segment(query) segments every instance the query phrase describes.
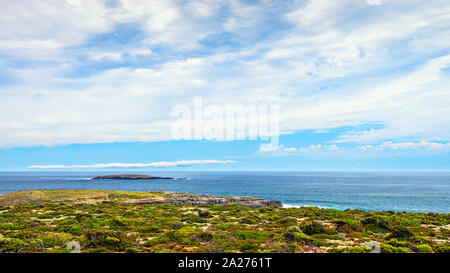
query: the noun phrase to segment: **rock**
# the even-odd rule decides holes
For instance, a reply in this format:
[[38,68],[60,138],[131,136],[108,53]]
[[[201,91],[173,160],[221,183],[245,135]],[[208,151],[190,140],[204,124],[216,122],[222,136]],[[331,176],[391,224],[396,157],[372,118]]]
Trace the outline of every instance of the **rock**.
[[186,205],[209,205],[214,204],[221,205],[234,204],[256,208],[268,206],[273,206],[282,207],[282,202],[275,200],[265,200],[261,198],[256,197],[226,196],[218,196],[198,194],[184,193],[175,192],[167,191],[158,191],[157,193],[162,193],[167,196],[163,202],[164,203],[179,205],[185,204]]
[[110,179],[131,180],[150,179],[173,179],[175,178],[167,177],[151,176],[147,175],[131,174],[121,174],[117,175],[113,175],[99,176],[92,178],[95,179]]

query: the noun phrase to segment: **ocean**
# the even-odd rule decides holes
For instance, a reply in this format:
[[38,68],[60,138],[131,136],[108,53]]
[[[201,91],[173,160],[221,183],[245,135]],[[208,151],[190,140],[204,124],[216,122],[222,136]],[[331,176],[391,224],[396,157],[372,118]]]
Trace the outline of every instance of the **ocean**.
[[42,189],[99,189],[133,191],[154,191],[165,190],[194,193],[229,196],[254,196],[274,200],[282,201],[286,207],[296,206],[315,206],[325,208],[342,209],[351,209],[393,211],[449,213],[450,203],[450,173],[437,173],[425,172],[421,173],[391,172],[219,172],[197,172],[193,171],[185,172],[137,172],[135,173],[180,178],[175,180],[90,180],[94,176],[119,173],[115,172],[0,172],[0,194],[18,191]]

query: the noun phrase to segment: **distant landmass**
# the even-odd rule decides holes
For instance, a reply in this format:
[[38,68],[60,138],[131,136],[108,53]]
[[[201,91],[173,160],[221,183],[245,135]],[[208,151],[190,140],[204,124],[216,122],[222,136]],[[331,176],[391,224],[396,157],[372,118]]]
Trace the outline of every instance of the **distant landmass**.
[[120,174],[118,175],[113,175],[99,176],[92,178],[95,179],[117,179],[121,180],[125,179],[130,180],[152,179],[164,179],[171,180],[176,178],[168,177],[164,177],[154,176],[135,174]]

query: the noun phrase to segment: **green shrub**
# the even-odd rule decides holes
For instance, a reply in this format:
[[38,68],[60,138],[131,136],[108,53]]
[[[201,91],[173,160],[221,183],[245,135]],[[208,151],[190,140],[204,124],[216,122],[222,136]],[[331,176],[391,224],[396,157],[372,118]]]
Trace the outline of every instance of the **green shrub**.
[[183,223],[179,221],[174,221],[176,222],[173,222],[169,224],[172,229],[176,230],[181,229],[184,225]]
[[301,232],[287,232],[283,234],[283,240],[287,242],[288,243],[296,242],[302,245],[312,244],[314,242],[314,238],[313,238],[310,236]]
[[253,225],[257,223],[256,221],[250,218],[244,218],[239,221],[244,224]]
[[147,226],[139,227],[138,230],[139,232],[144,233],[157,233],[162,232],[162,229],[160,227],[153,225],[151,226]]
[[36,252],[38,252],[44,250],[44,245],[42,239],[34,239],[36,240],[31,240],[29,243],[31,250],[31,251]]
[[286,252],[289,253],[299,253],[303,252],[303,249],[298,244],[294,243],[293,244],[289,244],[286,248]]
[[373,216],[366,218],[361,221],[362,224],[365,225],[368,230],[371,230],[375,232],[385,232],[391,230],[391,226],[389,222],[382,218],[378,216]]
[[275,221],[274,224],[278,227],[291,226],[296,224],[297,222],[297,220],[291,217],[284,217],[286,218],[282,218]]
[[433,252],[432,248],[428,245],[421,245],[417,246],[418,251],[422,253],[429,253]]
[[290,232],[302,232],[302,230],[297,226],[290,226],[287,230]]
[[206,223],[207,221],[208,220],[197,215],[190,213],[187,214],[183,215],[182,221],[184,221],[188,223]]
[[134,248],[127,248],[125,251],[125,253],[139,253],[140,251],[138,249]]
[[21,251],[21,249],[28,245],[28,244],[21,240],[16,238],[3,238],[1,239],[0,240],[0,252],[3,253],[17,253]]
[[257,245],[255,244],[245,243],[240,247],[240,251],[243,252],[255,252],[261,248]]
[[407,243],[403,241],[399,241],[395,238],[391,239],[388,243],[390,245],[396,247],[406,247],[407,245]]
[[234,223],[219,223],[214,227],[218,228],[216,229],[227,230],[237,227],[238,225]]
[[267,232],[256,231],[250,230],[238,230],[240,231],[236,231],[235,235],[234,235],[236,238],[246,240],[251,239],[255,239],[264,240],[268,238],[269,237],[269,233]]
[[195,234],[194,233],[193,238],[198,240],[202,242],[208,242],[212,240],[213,238],[213,234],[209,232],[200,232],[202,233]]
[[63,233],[55,233],[47,232],[40,238],[42,241],[43,246],[46,248],[51,248],[57,246],[63,246],[71,237],[70,235]]
[[133,247],[135,243],[135,238],[128,236],[123,232],[119,231],[92,230],[87,230],[84,234],[86,238],[88,247],[103,247],[113,249],[113,250],[124,251],[126,248]]
[[301,229],[305,234],[310,235],[325,233],[328,234],[336,234],[336,231],[330,228],[328,228],[319,223],[315,221],[311,221],[313,222],[308,222],[302,225],[301,228]]
[[209,209],[212,211],[226,211],[226,207],[225,207],[221,205],[211,205]]
[[446,244],[436,244],[434,247],[434,252],[437,253],[450,253],[450,245]]
[[50,219],[58,217],[57,215],[49,214],[37,214],[34,216],[38,219]]
[[326,240],[322,239],[314,239],[313,244],[314,246],[318,247],[329,246],[333,244],[327,242]]
[[325,233],[325,229],[323,225],[319,224],[318,222],[312,221],[313,222],[309,222],[303,225],[301,229],[305,234],[310,235],[316,234]]
[[350,233],[354,231],[358,231],[358,232],[362,231],[362,227],[360,222],[355,220],[347,219],[343,220],[336,220],[332,222],[335,224],[336,224],[336,230],[342,232],[346,233]]
[[0,229],[7,230],[18,230],[22,227],[21,226],[15,223],[7,223],[9,224],[4,224],[0,225]]
[[395,227],[392,231],[388,237],[388,239],[390,238],[403,239],[407,239],[413,237],[414,235],[410,230],[404,227]]
[[197,215],[200,217],[205,218],[209,218],[211,217],[210,212],[206,210],[202,210],[198,209],[197,211]]
[[394,247],[390,245],[386,244],[381,244],[381,252],[384,253],[412,253],[414,252],[410,249],[405,247]]
[[295,235],[293,232],[287,232],[283,234],[284,240],[288,243],[294,242],[296,240]]
[[82,252],[85,253],[106,253],[111,252],[107,249],[103,248],[96,248],[92,249],[88,249]]
[[152,238],[154,239],[147,240],[143,245],[146,247],[151,247],[160,243],[161,242],[159,238]]
[[191,244],[192,242],[190,238],[195,232],[194,230],[184,229],[179,229],[181,230],[174,231],[170,231],[166,232],[159,237],[155,239],[148,241],[146,246],[151,246],[160,243],[165,243],[170,242],[184,244]]
[[421,236],[415,235],[413,236],[409,238],[408,237],[408,241],[413,242],[411,243],[422,244],[431,244],[433,241],[428,238],[424,236]]
[[125,230],[127,226],[127,224],[125,220],[120,218],[114,218],[116,219],[111,219],[107,220],[106,225],[110,227],[111,229],[120,230]]
[[400,221],[400,225],[404,227],[420,227],[421,223],[421,221],[417,219],[401,219]]

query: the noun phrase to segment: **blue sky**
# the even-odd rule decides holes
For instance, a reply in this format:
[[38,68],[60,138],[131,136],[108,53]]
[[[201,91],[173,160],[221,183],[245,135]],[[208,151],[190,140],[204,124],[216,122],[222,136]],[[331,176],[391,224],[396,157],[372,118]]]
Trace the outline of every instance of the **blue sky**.
[[[136,170],[300,170],[450,170],[450,38],[450,1],[382,0],[227,1],[115,0],[56,0],[52,1],[2,1],[0,40],[0,170],[83,170],[140,167]],[[206,105],[279,105],[280,145],[270,150],[262,149],[263,140],[218,141],[214,140],[173,140],[171,130],[174,120],[170,113],[176,105],[191,105],[194,97],[201,97]]]

